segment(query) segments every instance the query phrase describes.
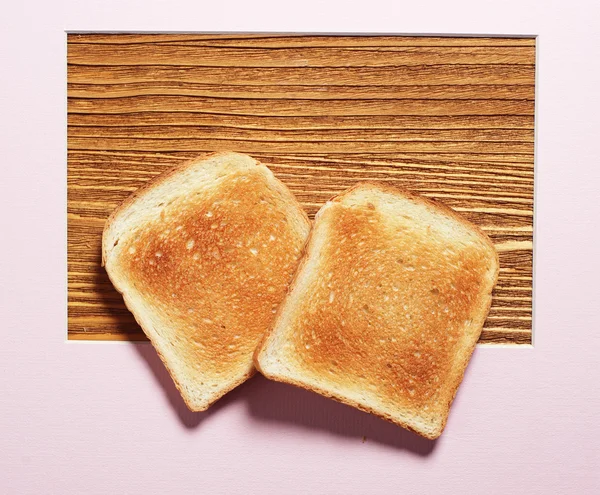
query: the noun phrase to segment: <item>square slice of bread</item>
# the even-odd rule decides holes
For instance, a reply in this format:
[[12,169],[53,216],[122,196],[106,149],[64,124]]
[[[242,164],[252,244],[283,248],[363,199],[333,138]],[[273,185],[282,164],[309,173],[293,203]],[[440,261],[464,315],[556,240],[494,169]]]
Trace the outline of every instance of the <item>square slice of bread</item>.
[[103,233],[102,256],[109,277],[162,359],[189,408],[195,411],[204,410],[221,396],[246,380],[255,372],[252,357],[257,344],[271,325],[295,270],[310,229],[308,217],[289,190],[266,167],[249,156],[235,153],[221,153],[192,161],[155,179],[124,202],[108,219]]
[[268,378],[300,386],[380,416],[430,439],[438,437],[444,428],[450,407],[490,308],[492,290],[497,280],[498,256],[489,238],[476,227],[449,208],[413,194],[388,187],[360,184],[325,204],[317,214],[304,255],[286,298],[280,307],[274,326],[257,349],[255,360],[258,369]]

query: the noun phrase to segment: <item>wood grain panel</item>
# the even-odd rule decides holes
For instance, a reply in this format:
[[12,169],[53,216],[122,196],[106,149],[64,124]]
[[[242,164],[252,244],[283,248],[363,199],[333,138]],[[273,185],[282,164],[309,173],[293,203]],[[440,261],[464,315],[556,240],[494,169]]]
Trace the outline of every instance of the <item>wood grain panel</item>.
[[106,217],[125,197],[155,176],[199,154],[223,150],[247,152],[271,166],[275,174],[289,186],[312,217],[327,199],[362,180],[393,184],[442,201],[482,227],[493,240],[500,255],[501,270],[492,305],[480,342],[490,344],[531,344],[534,151],[535,40],[531,38],[352,36],[145,34],[69,34],[68,39],[68,317],[69,339],[116,340],[144,340],[144,336],[100,265],[101,233]]

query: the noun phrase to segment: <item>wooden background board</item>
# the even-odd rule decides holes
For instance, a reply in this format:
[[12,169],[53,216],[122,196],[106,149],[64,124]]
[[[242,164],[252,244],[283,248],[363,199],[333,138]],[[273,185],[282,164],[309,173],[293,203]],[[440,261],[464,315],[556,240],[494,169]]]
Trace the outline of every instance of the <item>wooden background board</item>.
[[499,252],[501,268],[491,310],[482,333],[481,343],[531,343],[532,281],[535,39],[527,38],[351,36],[69,34],[68,39],[68,334],[70,339],[144,339],[143,333],[113,288],[101,264],[101,234],[106,217],[128,195],[150,179],[189,158],[208,152],[230,150],[248,153],[265,163],[296,195],[312,217],[326,200],[361,180],[386,182],[441,200],[483,228],[493,240]]

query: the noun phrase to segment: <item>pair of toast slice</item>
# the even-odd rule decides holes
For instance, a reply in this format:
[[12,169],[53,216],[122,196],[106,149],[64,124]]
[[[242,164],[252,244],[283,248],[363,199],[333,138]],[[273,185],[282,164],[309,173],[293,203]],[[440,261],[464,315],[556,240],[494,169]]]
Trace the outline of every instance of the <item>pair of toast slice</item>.
[[103,236],[103,261],[111,280],[164,361],[190,410],[202,410],[259,370],[268,378],[301,386],[378,415],[429,438],[436,438],[443,430],[451,404],[491,305],[491,292],[498,274],[498,257],[490,240],[477,228],[450,209],[401,190],[362,183],[323,205],[311,227],[308,217],[290,191],[267,168],[250,157],[235,153],[221,153],[188,163],[150,183],[120,206],[108,219]]

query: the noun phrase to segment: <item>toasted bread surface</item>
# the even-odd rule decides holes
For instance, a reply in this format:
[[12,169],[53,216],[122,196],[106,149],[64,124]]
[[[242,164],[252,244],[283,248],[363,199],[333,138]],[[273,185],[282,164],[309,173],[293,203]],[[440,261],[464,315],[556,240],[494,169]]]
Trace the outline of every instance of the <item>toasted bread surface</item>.
[[475,226],[447,207],[407,192],[384,186],[361,184],[328,202],[318,213],[302,260],[287,297],[280,307],[274,326],[257,349],[255,360],[258,369],[269,378],[301,386],[375,414],[432,439],[440,435],[445,425],[451,404],[480,333],[491,304],[491,293],[498,275],[498,256],[489,238]]
[[203,159],[194,160],[157,178],[124,202],[109,218],[104,229],[102,257],[109,277],[164,362],[190,410],[203,410],[228,391],[254,374],[252,355],[264,332],[269,328],[294,272],[310,229],[309,219],[289,190],[263,165],[246,155],[234,153],[218,153]]

